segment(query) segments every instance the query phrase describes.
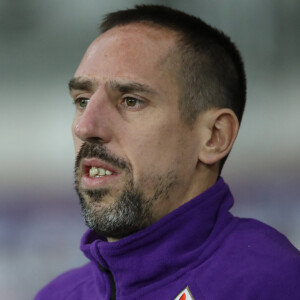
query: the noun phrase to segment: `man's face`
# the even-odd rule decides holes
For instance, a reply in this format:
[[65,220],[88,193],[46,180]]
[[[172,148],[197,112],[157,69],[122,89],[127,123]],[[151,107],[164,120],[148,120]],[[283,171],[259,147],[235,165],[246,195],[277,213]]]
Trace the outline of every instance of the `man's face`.
[[176,79],[177,67],[171,65],[167,53],[175,46],[175,34],[167,30],[155,29],[144,25],[132,24],[114,28],[103,34],[91,44],[79,66],[71,83],[71,93],[76,105],[76,112],[72,128],[75,147],[77,156],[75,170],[75,185],[80,198],[84,216],[88,225],[97,232],[107,237],[120,238],[146,227],[197,195],[195,177],[199,147],[198,138],[195,131],[182,122],[178,108],[179,89]]

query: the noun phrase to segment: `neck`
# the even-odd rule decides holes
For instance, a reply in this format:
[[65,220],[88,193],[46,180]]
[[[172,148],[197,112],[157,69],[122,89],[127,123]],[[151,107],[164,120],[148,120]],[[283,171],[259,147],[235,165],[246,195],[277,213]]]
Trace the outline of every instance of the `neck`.
[[145,229],[126,237],[115,243],[109,243],[90,230],[83,238],[81,248],[89,259],[101,265],[104,269],[108,269],[114,276],[117,289],[121,290],[124,294],[133,295],[132,299],[143,299],[142,295],[145,291],[138,288],[148,282],[152,284],[150,289],[154,288],[153,283],[154,277],[156,288],[173,282],[183,274],[193,265],[199,265],[207,259],[207,254],[214,252],[218,244],[214,242],[220,231],[230,231],[232,227],[226,226],[232,221],[232,216],[228,211],[234,202],[227,186],[220,178],[215,186],[198,196],[160,220]]
[[[218,166],[212,165],[212,166],[200,164],[197,167],[196,174],[191,178],[191,182],[188,190],[182,191],[181,197],[172,198],[168,199],[163,199],[160,204],[155,206],[153,209],[153,215],[158,217],[153,219],[154,223],[158,221],[173,211],[197,196],[203,193],[210,188],[215,184],[218,178]],[[121,238],[107,237],[107,241],[111,243],[116,242]],[[175,201],[174,199],[179,199],[179,201]]]

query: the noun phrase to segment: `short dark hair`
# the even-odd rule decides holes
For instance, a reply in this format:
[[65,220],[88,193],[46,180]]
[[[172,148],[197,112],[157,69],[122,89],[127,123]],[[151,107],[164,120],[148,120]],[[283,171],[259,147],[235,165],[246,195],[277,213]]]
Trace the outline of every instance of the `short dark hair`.
[[[106,15],[100,26],[101,31],[105,32],[116,26],[120,26],[132,23],[144,23],[149,25],[160,26],[172,30],[178,34],[177,48],[178,48],[177,54],[180,60],[180,69],[177,76],[181,92],[179,100],[179,107],[183,120],[188,124],[193,124],[199,113],[211,108],[228,108],[233,110],[240,122],[241,122],[245,106],[246,98],[246,79],[243,61],[239,52],[233,42],[224,33],[213,27],[196,17],[168,7],[159,5],[138,5],[131,9],[118,11]],[[226,159],[221,160],[220,169],[221,170]]]

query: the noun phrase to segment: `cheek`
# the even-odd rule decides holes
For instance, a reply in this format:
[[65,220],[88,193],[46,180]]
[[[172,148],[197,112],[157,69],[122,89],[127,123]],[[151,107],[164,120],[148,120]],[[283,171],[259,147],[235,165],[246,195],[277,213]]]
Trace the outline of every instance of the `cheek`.
[[127,153],[128,157],[132,164],[133,169],[140,169],[140,168],[152,170],[162,171],[169,167],[176,165],[178,160],[182,155],[182,137],[175,126],[165,126],[162,122],[159,127],[155,126],[146,129],[140,130],[133,135],[129,135],[128,145],[131,149],[130,153]]

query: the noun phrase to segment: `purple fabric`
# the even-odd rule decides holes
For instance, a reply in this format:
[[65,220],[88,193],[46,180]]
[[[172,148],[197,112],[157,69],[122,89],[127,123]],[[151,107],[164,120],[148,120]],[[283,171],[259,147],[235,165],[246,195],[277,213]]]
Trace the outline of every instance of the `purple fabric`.
[[116,299],[121,300],[143,299],[144,300],[169,299],[173,300],[187,285],[195,300],[200,299],[212,300],[259,299],[278,299],[300,300],[300,252],[281,234],[274,229],[256,220],[235,218],[228,212],[233,204],[233,198],[227,185],[221,177],[216,184],[211,188],[169,214],[154,224],[143,230],[111,244],[88,229],[82,240],[81,249],[91,262],[84,266],[70,271],[57,278],[48,285],[37,295],[36,300],[85,299],[109,300],[111,287],[108,275],[99,269],[98,264],[111,271],[116,285]]

